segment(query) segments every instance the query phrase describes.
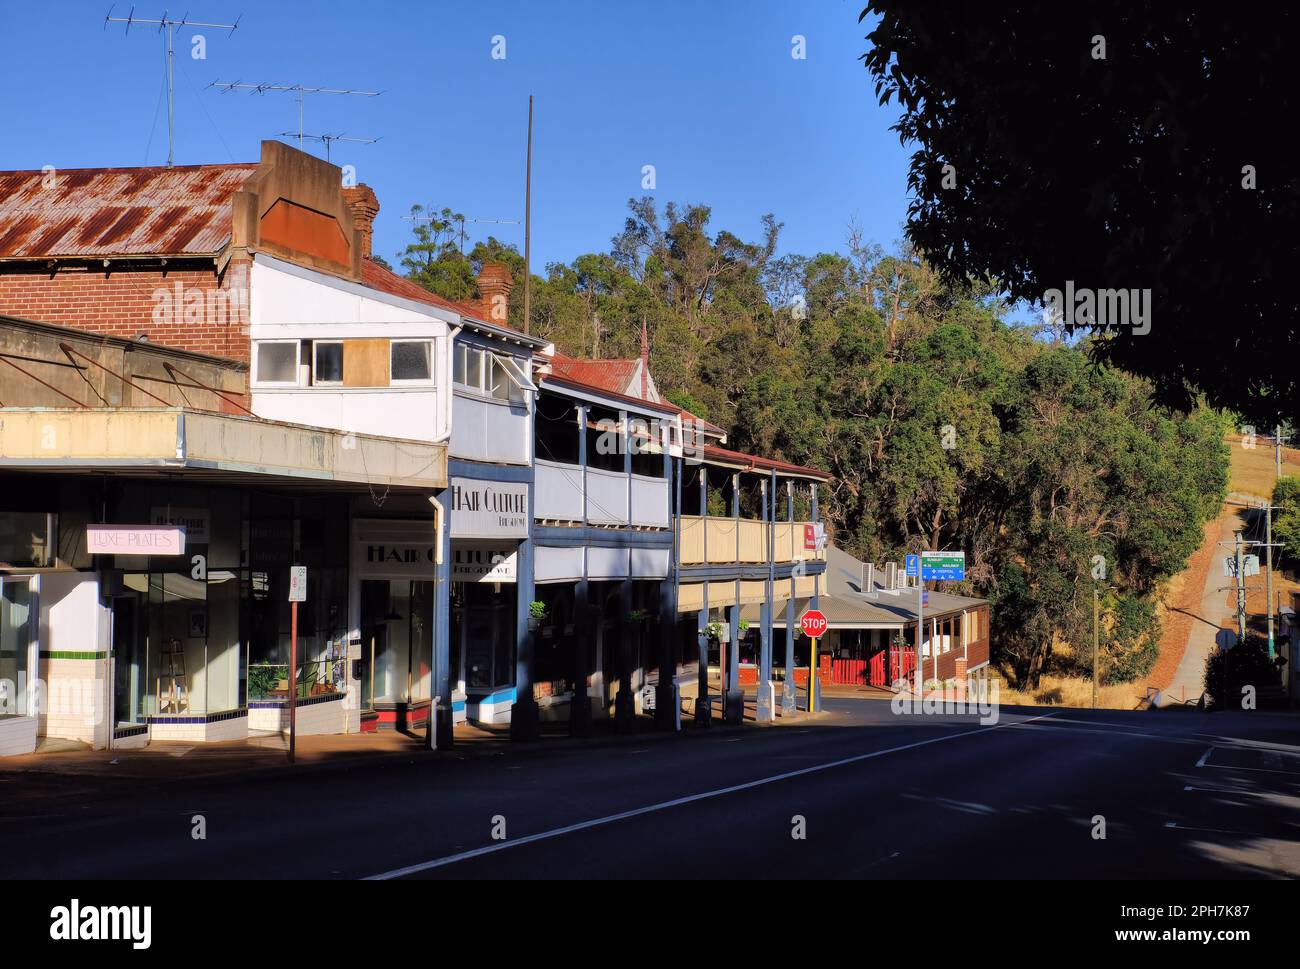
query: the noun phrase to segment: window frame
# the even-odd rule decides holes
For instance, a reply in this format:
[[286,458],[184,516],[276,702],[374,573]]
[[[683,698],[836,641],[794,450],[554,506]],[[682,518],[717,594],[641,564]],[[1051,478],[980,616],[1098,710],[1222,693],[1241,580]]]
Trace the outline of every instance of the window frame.
[[[344,385],[344,373],[346,353],[346,341],[341,339],[312,340],[311,380],[312,386],[340,387]],[[340,349],[340,374],[338,380],[323,380],[318,377],[319,369],[318,357],[319,349],[322,345],[337,345]]]
[[[252,368],[252,385],[256,387],[260,386],[267,387],[284,388],[301,387],[302,348],[302,340],[295,338],[273,338],[253,341]],[[260,348],[265,345],[284,345],[289,343],[295,347],[294,356],[294,375],[292,380],[288,381],[269,380],[264,378],[261,371],[260,354]]]
[[[406,386],[436,386],[435,355],[435,340],[428,337],[414,337],[412,338],[395,338],[389,340],[389,385]],[[428,376],[415,378],[396,376],[394,369],[394,354],[399,344],[423,344],[427,349]]]

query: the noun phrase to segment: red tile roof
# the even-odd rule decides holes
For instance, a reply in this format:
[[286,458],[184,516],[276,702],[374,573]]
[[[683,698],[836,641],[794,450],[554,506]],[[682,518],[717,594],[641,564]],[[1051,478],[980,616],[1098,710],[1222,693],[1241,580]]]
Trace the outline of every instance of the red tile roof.
[[473,307],[448,300],[433,293],[411,280],[396,274],[370,259],[362,259],[362,283],[366,286],[396,296],[424,303],[465,316],[479,316]]
[[116,168],[0,172],[0,259],[75,257],[216,255],[230,239],[232,220],[231,198],[258,167],[257,163],[166,167]]

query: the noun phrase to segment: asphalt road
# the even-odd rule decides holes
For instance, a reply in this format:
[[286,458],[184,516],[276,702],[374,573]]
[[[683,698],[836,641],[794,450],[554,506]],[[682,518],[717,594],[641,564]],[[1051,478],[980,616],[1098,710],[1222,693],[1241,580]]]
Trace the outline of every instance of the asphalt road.
[[[1118,712],[1003,708],[996,726],[969,716],[895,715],[885,701],[831,699],[822,719],[769,728],[691,730],[677,737],[635,737],[578,748],[552,745],[506,746],[495,756],[460,759],[453,754],[421,754],[332,770],[296,771],[126,790],[35,805],[0,801],[0,851],[6,878],[490,878],[711,877],[921,878],[1060,877],[1151,878],[1282,877],[1300,876],[1300,717],[1264,713]],[[194,815],[203,815],[207,838],[193,839]]]

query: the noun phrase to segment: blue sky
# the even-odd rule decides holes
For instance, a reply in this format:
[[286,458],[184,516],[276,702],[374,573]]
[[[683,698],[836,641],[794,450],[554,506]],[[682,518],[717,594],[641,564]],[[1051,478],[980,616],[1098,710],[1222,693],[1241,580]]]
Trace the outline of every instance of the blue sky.
[[[410,224],[401,219],[413,203],[451,206],[472,219],[522,219],[527,98],[535,96],[533,269],[606,248],[623,223],[628,197],[642,195],[642,167],[655,165],[657,200],[711,204],[713,226],[756,241],[765,211],[785,222],[781,250],[806,253],[843,248],[848,221],[856,216],[868,238],[892,248],[905,217],[907,153],[889,129],[895,110],[879,107],[858,56],[865,49],[860,0],[601,2],[259,2],[255,0],[181,0],[169,13],[197,20],[230,21],[243,14],[237,33],[180,27],[176,45],[176,163],[256,161],[259,141],[297,127],[296,103],[290,94],[221,93],[206,86],[219,79],[382,90],[381,98],[307,96],[305,130],[382,138],[378,145],[334,145],[332,161],[351,164],[380,197],[375,250],[391,259],[409,237]],[[0,168],[133,166],[166,162],[162,41],[153,28],[103,27],[110,0],[38,4],[0,0],[5,28],[0,39],[6,98]],[[522,226],[478,226],[518,245],[522,251]],[[136,16],[158,18],[165,1],[135,3]],[[206,34],[206,61],[191,58],[191,36]],[[806,60],[790,57],[795,34],[806,37]],[[493,35],[505,36],[506,59],[492,59]],[[132,3],[118,1],[114,15],[125,15]]]

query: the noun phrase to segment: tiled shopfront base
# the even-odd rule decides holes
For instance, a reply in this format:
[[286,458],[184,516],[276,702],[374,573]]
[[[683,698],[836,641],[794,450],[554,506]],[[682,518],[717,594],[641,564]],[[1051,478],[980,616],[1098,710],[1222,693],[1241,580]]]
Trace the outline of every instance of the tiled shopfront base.
[[[296,732],[300,735],[325,734],[341,734],[347,732],[347,714],[345,698],[342,694],[304,698],[296,703]],[[289,713],[286,701],[281,699],[249,700],[248,727],[249,731],[287,732],[289,724]]]
[[0,756],[9,756],[35,752],[37,735],[37,718],[26,716],[2,716],[0,720]]
[[204,715],[200,714],[187,714],[154,716],[149,718],[149,734],[151,740],[173,740],[203,742],[215,742],[244,739],[248,737],[248,710],[241,709]]

